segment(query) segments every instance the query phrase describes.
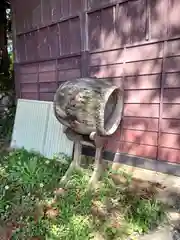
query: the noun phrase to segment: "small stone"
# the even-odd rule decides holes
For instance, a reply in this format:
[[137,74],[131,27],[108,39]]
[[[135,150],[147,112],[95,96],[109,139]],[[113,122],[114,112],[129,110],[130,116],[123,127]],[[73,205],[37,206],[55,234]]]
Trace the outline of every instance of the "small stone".
[[170,221],[177,222],[175,221],[180,221],[180,213],[176,212],[175,212],[171,211],[173,212],[168,212],[168,214]]
[[55,196],[58,196],[56,197],[60,196],[64,196],[66,192],[63,188],[59,188],[54,191]]

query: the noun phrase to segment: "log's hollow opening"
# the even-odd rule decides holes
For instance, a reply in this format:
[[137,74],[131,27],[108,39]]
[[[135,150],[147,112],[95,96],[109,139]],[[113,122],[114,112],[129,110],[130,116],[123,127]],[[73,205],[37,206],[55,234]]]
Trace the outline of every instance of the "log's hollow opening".
[[117,129],[120,123],[121,119],[122,110],[123,106],[123,100],[122,91],[119,89],[115,89],[111,94],[109,97],[107,102],[106,103],[104,111],[104,129],[107,133],[107,135],[110,135],[114,133]]

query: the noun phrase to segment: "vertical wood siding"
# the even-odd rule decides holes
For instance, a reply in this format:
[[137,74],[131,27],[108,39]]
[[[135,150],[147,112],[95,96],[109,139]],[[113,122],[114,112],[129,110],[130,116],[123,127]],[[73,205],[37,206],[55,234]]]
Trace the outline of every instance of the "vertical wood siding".
[[180,163],[180,17],[180,0],[69,0],[33,0],[29,1],[19,0],[12,0],[16,30],[16,84],[17,94],[22,98],[52,101],[54,93],[60,82],[82,76],[95,76],[99,78],[106,78],[111,77],[113,82],[124,88],[125,92],[125,103],[122,123],[120,128],[110,139],[107,145],[107,149],[114,152],[125,152],[133,155],[166,161]]

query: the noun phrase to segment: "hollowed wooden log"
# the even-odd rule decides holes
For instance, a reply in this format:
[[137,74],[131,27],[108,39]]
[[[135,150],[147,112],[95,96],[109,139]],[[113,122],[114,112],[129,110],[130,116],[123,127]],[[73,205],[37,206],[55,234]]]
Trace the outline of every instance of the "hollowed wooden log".
[[111,83],[111,82],[104,79],[102,80],[90,78],[80,78],[63,83],[57,90],[55,94],[54,101],[54,110],[56,118],[64,125],[72,129],[76,132],[81,134],[88,135],[95,131],[98,135],[106,136],[110,135],[115,132],[118,127],[121,120],[121,116],[123,107],[123,93],[121,89]]

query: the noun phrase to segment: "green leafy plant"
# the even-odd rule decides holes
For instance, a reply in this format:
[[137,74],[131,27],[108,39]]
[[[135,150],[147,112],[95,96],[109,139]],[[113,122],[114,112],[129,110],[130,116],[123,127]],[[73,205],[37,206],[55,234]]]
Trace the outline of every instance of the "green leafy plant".
[[165,217],[165,213],[163,209],[163,204],[158,201],[154,199],[141,199],[140,197],[134,196],[128,196],[126,201],[129,206],[126,217],[127,221],[131,223],[133,226],[134,231],[136,231],[140,233],[144,233],[149,231],[151,229],[156,227],[162,222]]
[[16,106],[15,99],[15,90],[14,79],[13,64],[13,60],[12,55],[11,53],[8,59],[10,60],[8,62],[7,60],[6,73],[0,71],[0,101],[1,101],[6,98],[8,99],[8,101],[4,107],[4,109],[2,113],[1,111],[0,122],[0,139],[2,139],[5,141],[9,141],[10,139],[13,127],[15,112],[16,111],[15,104]]
[[31,238],[51,240],[61,239],[70,240],[88,240],[93,238],[96,233],[101,234],[104,239],[125,239],[134,232],[142,233],[146,232],[162,223],[165,218],[164,206],[152,197],[145,198],[130,191],[130,187],[132,178],[125,173],[121,173],[127,180],[125,185],[116,186],[111,178],[112,170],[110,169],[105,172],[99,187],[96,191],[88,191],[87,186],[90,176],[91,171],[87,168],[82,171],[75,171],[70,178],[65,188],[60,188],[60,180],[66,171],[71,160],[63,154],[58,156],[58,161],[48,159],[35,152],[29,152],[22,149],[1,155],[0,172],[0,220],[4,222],[11,222],[16,224],[16,227],[12,233],[12,239],[17,240],[31,239]]

